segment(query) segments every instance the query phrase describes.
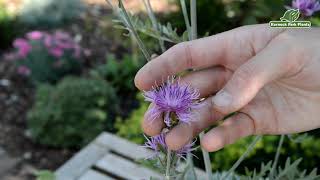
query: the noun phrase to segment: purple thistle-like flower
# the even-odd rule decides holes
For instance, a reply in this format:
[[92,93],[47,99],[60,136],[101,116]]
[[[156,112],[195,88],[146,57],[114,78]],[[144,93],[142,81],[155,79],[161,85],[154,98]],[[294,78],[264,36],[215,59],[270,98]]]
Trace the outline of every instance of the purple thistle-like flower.
[[[152,150],[153,152],[152,156],[147,158],[148,159],[153,158],[158,155],[161,153],[159,152],[166,151],[164,152],[165,154],[168,148],[167,145],[165,141],[165,133],[161,133],[160,135],[154,136],[149,138],[145,136],[146,140],[145,144],[142,146],[144,147]],[[179,158],[185,158],[187,154],[193,151],[195,149],[191,148],[194,146],[195,142],[195,141],[191,143],[189,143],[187,144],[178,150],[176,151],[174,151]]]
[[189,143],[187,144],[177,151],[176,152],[177,156],[181,158],[185,159],[185,157],[186,157],[188,153],[190,153],[194,150],[193,146],[194,146],[196,141],[191,142],[193,143]]
[[147,141],[144,145],[143,147],[148,148],[154,151],[155,152],[160,152],[161,148],[166,149],[167,149],[167,146],[165,140],[165,136],[162,132],[162,134],[149,138],[145,136],[145,137]]
[[179,81],[175,82],[170,78],[166,83],[159,87],[153,89],[144,93],[145,99],[154,104],[148,111],[147,115],[149,119],[153,120],[162,116],[163,114],[165,124],[169,127],[171,127],[173,123],[176,119],[180,122],[186,123],[190,123],[194,118],[194,113],[191,111],[200,107],[200,103],[198,102],[200,95],[199,91],[195,89],[188,85],[180,83]]
[[316,12],[320,10],[320,4],[318,0],[293,0],[292,3],[292,8],[299,9],[300,12],[305,16],[311,16]]

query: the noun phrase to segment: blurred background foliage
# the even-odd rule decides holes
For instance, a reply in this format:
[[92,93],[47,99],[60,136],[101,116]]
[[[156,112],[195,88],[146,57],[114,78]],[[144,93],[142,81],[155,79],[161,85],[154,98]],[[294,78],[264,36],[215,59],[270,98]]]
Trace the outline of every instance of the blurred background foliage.
[[21,16],[20,14],[19,18],[23,24],[30,26],[37,27],[41,26],[48,27],[53,27],[57,25],[60,25],[67,22],[72,20],[80,15],[84,10],[85,6],[82,0],[23,0],[21,11]]
[[[109,82],[114,87],[116,91],[119,96],[126,94],[127,95],[131,95],[137,93],[137,90],[134,85],[133,80],[134,82],[134,77],[137,72],[142,66],[145,62],[142,58],[136,58],[131,55],[125,54],[121,60],[117,60],[114,56],[115,55],[108,55],[106,59],[106,63],[98,66],[90,72],[92,77],[103,79]],[[130,97],[133,98],[135,97]]]
[[[287,0],[214,0],[216,1],[208,0],[202,0],[197,2],[198,24],[198,31],[200,35],[205,35],[206,33],[213,34],[219,33],[225,31],[244,25],[262,23],[267,23],[271,20],[278,20],[282,16],[285,9],[284,5],[291,5],[291,1]],[[176,12],[168,15],[164,17],[164,21],[168,21],[172,22],[173,26],[179,29],[185,29],[185,26],[182,15],[181,10]],[[176,0],[175,2],[179,8],[180,7],[179,0]],[[189,1],[185,1],[187,2],[187,7],[189,7]]]
[[0,1],[0,41],[0,52],[1,54],[1,49],[4,49],[8,47],[12,42],[15,37],[17,32],[16,33],[15,25],[16,21],[16,17],[9,12],[6,7],[2,1]]
[[[125,36],[127,32],[122,30],[115,30],[111,21],[111,13],[109,9],[105,9],[105,4],[101,7],[95,6],[90,7],[81,0],[23,0],[21,4],[21,10],[14,13],[10,12],[0,0],[0,64],[12,64],[12,68],[18,68],[22,64],[31,69],[31,75],[26,77],[30,82],[37,81],[31,85],[36,93],[34,99],[30,104],[30,108],[26,120],[27,127],[31,137],[35,142],[57,148],[73,147],[80,148],[89,142],[104,130],[109,131],[139,144],[143,143],[144,139],[140,125],[145,111],[148,107],[141,94],[134,86],[134,77],[137,71],[146,63],[132,39]],[[197,5],[199,32],[200,36],[211,35],[232,29],[243,25],[261,23],[267,23],[271,20],[278,20],[283,14],[285,10],[284,5],[291,5],[291,0],[199,0]],[[91,50],[91,55],[81,57],[76,63],[66,64],[68,71],[60,74],[53,69],[54,61],[60,61],[61,57],[51,57],[46,46],[36,41],[26,41],[31,46],[30,55],[24,59],[5,61],[7,54],[18,50],[13,48],[14,40],[20,37],[25,38],[25,34],[31,31],[38,30],[51,34],[62,29],[68,32],[75,45],[85,49]],[[320,158],[320,130],[313,132],[301,142],[297,143],[286,138],[280,157],[280,164],[283,164],[289,155],[293,159],[303,158],[300,168],[309,169],[319,166]],[[261,162],[267,162],[273,159],[279,140],[278,136],[265,136],[239,169],[239,172],[244,173],[246,167],[253,169],[260,166]],[[214,170],[224,170],[229,168],[245,150],[252,138],[246,138],[215,153],[211,153],[212,165]],[[157,13],[157,18],[164,24],[170,22],[180,36],[185,30],[184,20],[180,8],[179,0],[171,0],[173,6],[177,7],[174,11]],[[157,54],[161,53],[157,40],[140,33],[141,37],[150,51]],[[312,19],[313,25],[320,26],[319,12]],[[201,152],[196,152],[195,164],[200,165],[201,157]],[[139,11],[135,16],[146,20],[148,16],[143,12]],[[63,56],[64,62],[74,62],[74,56]],[[168,49],[173,43],[165,43]],[[50,76],[46,76],[45,72],[50,72]],[[70,73],[75,77],[69,77]]]

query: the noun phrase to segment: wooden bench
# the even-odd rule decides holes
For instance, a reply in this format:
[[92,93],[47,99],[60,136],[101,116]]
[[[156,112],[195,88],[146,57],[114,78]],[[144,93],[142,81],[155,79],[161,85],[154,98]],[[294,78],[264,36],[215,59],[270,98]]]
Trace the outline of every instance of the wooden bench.
[[[149,156],[151,152],[138,145],[109,133],[104,132],[62,166],[55,173],[57,180],[111,180],[118,179],[139,180],[143,179],[148,180],[151,176],[155,179],[163,179],[162,175],[150,169],[140,165],[135,161],[143,159]],[[205,173],[197,168],[195,172],[196,172],[198,179],[205,179]]]

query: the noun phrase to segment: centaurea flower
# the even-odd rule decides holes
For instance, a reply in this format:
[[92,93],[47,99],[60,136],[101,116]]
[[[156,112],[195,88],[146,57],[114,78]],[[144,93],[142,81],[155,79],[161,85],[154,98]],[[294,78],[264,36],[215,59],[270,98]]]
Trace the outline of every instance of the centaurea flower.
[[175,82],[173,78],[169,80],[161,86],[146,92],[144,92],[145,100],[153,103],[152,107],[148,111],[147,117],[153,120],[162,116],[163,114],[165,124],[170,127],[178,123],[178,122],[189,123],[195,119],[193,110],[199,108],[200,106],[199,100],[200,94],[198,90],[193,88],[189,85],[180,83],[179,80]]
[[163,133],[159,134],[161,135],[157,135],[149,138],[145,136],[146,141],[144,145],[142,146],[144,147],[152,150],[153,152],[152,156],[147,158],[147,159],[152,158],[159,155],[159,154],[162,150],[166,150],[167,148],[167,146],[165,142],[165,134]]
[[312,16],[315,12],[320,11],[320,2],[317,0],[293,0],[292,3],[292,8],[299,9],[301,13],[305,16]]
[[[152,150],[153,152],[152,156],[147,158],[153,158],[157,156],[162,152],[165,154],[168,150],[168,147],[165,141],[165,133],[162,133],[160,134],[149,138],[145,136],[146,140],[145,144],[142,146],[144,147]],[[195,140],[194,142],[186,144],[186,145],[176,151],[172,151],[180,158],[181,158],[185,159],[186,155],[194,150],[194,148],[192,148],[195,143]]]

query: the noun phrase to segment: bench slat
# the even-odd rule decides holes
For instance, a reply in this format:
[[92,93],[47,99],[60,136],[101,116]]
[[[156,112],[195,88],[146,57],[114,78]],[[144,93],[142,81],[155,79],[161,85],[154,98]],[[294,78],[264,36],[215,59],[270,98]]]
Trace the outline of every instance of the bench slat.
[[[127,140],[121,138],[109,133],[102,133],[91,143],[83,149],[61,167],[57,170],[55,174],[58,180],[101,180],[97,178],[102,178],[115,179],[110,177],[109,177],[105,174],[111,174],[115,175],[115,177],[120,177],[124,179],[134,180],[137,179],[149,179],[151,176],[158,179],[163,179],[163,177],[158,173],[152,170],[142,166],[128,159],[138,160],[136,159],[143,159],[151,155],[151,151],[144,148]],[[201,169],[196,168],[196,173],[199,180],[205,179],[205,174]],[[90,168],[95,166],[101,170],[105,171],[107,173],[103,174]]]
[[135,160],[139,159],[143,159],[150,156],[151,154],[152,153],[148,150],[140,146],[129,141],[114,135],[107,133],[103,133],[97,138],[98,139],[94,142],[105,147],[109,149],[122,155]]
[[66,163],[57,170],[55,174],[57,178],[57,180],[74,180],[84,173],[85,172],[95,163],[100,159],[107,153],[108,149],[105,148],[97,145],[93,143],[92,143],[87,146],[81,151],[74,156]]
[[141,166],[119,156],[117,156],[113,154],[108,154],[95,165],[98,167],[106,171],[107,172],[114,174],[122,178],[130,180],[135,180],[148,179],[151,177],[161,179],[163,179],[163,177],[155,172],[147,168],[145,168]]
[[80,180],[114,180],[116,179],[107,176],[98,172],[93,170],[90,170],[88,171],[83,175],[78,179]]

